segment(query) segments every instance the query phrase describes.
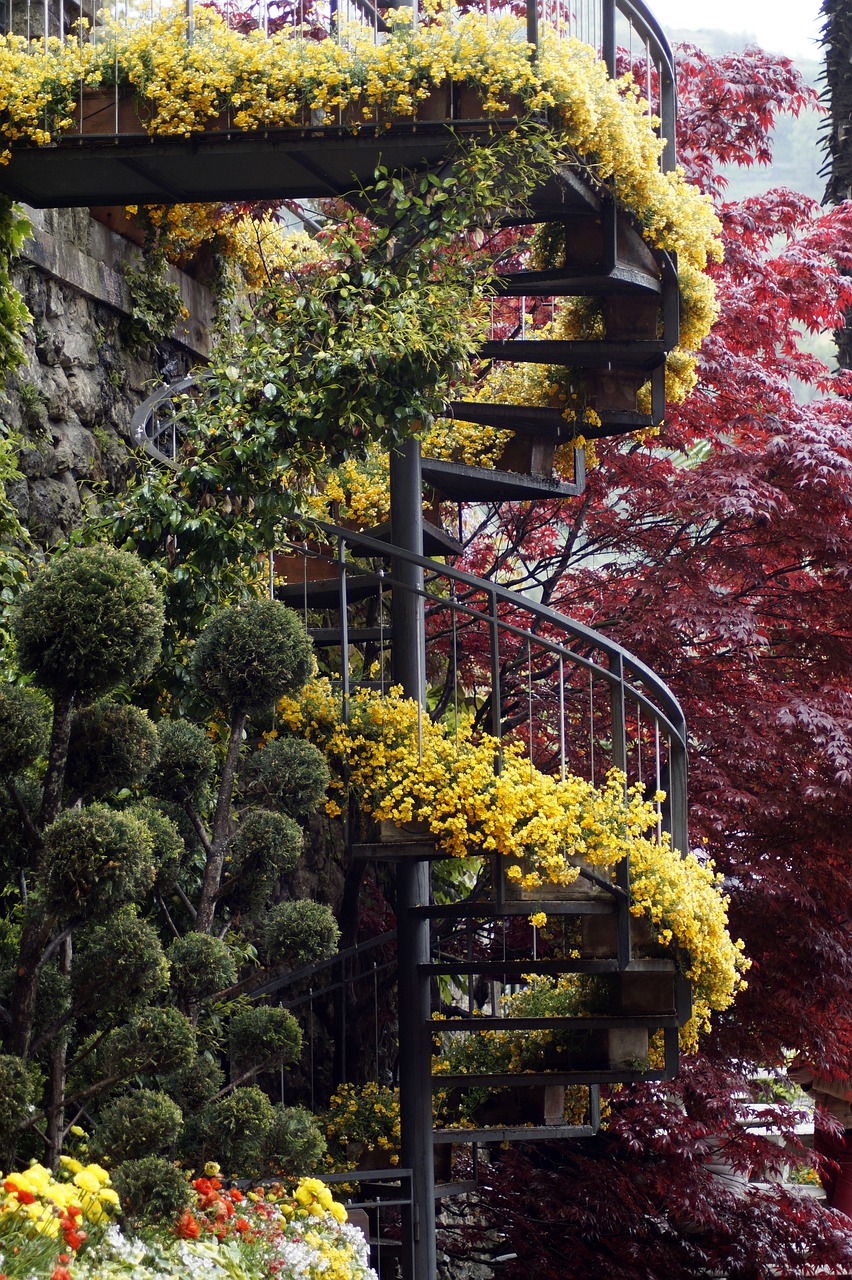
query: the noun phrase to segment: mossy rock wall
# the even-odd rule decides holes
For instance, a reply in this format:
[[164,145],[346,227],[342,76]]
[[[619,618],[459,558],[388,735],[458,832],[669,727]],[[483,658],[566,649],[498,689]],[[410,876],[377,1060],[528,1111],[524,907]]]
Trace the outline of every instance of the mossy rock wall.
[[26,363],[9,376],[0,398],[0,420],[25,437],[19,465],[24,478],[8,485],[9,496],[36,543],[45,547],[58,543],[81,524],[85,513],[97,511],[100,492],[120,489],[138,462],[129,445],[132,413],[156,385],[181,377],[209,354],[214,304],[209,290],[176,270],[169,273],[179,289],[190,320],[166,340],[150,344],[137,355],[128,349],[125,331],[132,305],[119,264],[141,252],[137,246],[93,219],[88,210],[26,210],[35,228],[13,276],[34,319],[24,336]]

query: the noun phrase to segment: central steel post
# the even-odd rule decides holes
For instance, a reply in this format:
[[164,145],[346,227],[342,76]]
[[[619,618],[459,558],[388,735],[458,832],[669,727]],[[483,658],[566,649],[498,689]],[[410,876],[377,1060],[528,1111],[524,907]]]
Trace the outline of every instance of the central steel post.
[[[397,863],[398,988],[399,992],[399,1065],[402,1166],[412,1169],[412,1211],[409,1226],[413,1243],[413,1265],[406,1260],[405,1280],[434,1280],[436,1273],[434,1173],[432,1130],[432,1098],[429,976],[421,969],[430,959],[429,921],[412,915],[411,908],[430,902],[430,873],[427,861]],[[422,569],[392,554],[392,658],[394,682],[402,686],[404,694],[420,703],[426,716],[425,631]],[[411,438],[390,453],[390,510],[392,547],[423,556],[422,488],[420,442]]]

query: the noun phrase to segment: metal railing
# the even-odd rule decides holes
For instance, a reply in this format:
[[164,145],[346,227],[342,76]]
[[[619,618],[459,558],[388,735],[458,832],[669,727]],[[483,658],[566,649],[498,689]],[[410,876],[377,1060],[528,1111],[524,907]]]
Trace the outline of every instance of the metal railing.
[[[650,798],[665,790],[667,802],[658,804],[658,835],[668,828],[674,848],[687,852],[686,727],[681,705],[661,678],[617,642],[535,600],[449,565],[394,548],[392,555],[423,568],[427,637],[427,675],[438,713],[457,725],[466,714],[498,740],[523,741],[532,766],[564,776],[571,771],[598,785],[610,767],[623,771],[629,785],[640,783]],[[324,554],[307,544],[290,544],[289,553],[304,556],[304,573],[291,584],[287,599],[310,616],[312,578],[316,578],[316,562],[338,566],[336,610],[348,623],[349,648],[341,653],[338,675],[342,697],[348,698],[361,681],[359,673],[371,668],[375,672],[365,682],[383,691],[389,686],[393,577],[383,567],[391,553],[389,544],[367,534],[317,522],[318,538],[336,547],[336,554]],[[354,609],[369,625],[369,638],[359,650]],[[364,560],[372,561],[370,580],[364,578]]]
[[[579,41],[594,48],[613,76],[629,68],[643,91],[655,128],[667,141],[662,163],[667,171],[675,166],[674,140],[676,119],[674,58],[664,32],[642,0],[527,0],[514,4],[479,0],[448,8],[449,17],[477,9],[489,20],[514,15],[528,42],[538,49],[544,37]],[[380,42],[388,31],[387,13],[394,8],[412,7],[414,24],[431,20],[420,13],[418,0],[409,6],[372,4],[372,0],[247,0],[246,5],[222,0],[215,6],[230,28],[243,32],[260,31],[268,35],[287,28],[307,39],[333,39],[344,44],[353,24],[372,31],[375,42]],[[70,0],[5,0],[0,9],[0,30],[34,41],[47,37],[101,44],[108,43],[110,27],[136,27],[151,23],[176,7],[164,0]],[[187,42],[193,41],[196,15],[195,0],[185,0],[185,29]],[[115,85],[115,134],[122,133],[117,105],[121,88]]]

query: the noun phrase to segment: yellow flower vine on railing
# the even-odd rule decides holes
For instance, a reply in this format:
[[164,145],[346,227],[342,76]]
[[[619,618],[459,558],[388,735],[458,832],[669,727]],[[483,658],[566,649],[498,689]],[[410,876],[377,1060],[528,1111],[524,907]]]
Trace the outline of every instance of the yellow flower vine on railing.
[[[498,743],[486,734],[474,739],[466,723],[451,731],[421,715],[417,704],[393,687],[382,697],[378,691],[361,690],[351,698],[348,724],[342,722],[340,705],[326,679],[309,684],[298,700],[286,699],[278,706],[283,723],[324,749],[336,771],[338,791],[342,792],[344,771],[366,814],[399,824],[425,823],[440,849],[455,857],[497,853],[505,862],[507,876],[529,889],[545,884],[568,885],[578,877],[580,861],[608,870],[628,856],[631,875],[631,913],[650,919],[662,945],[674,947],[684,958],[685,971],[693,987],[694,1014],[683,1041],[692,1048],[699,1030],[708,1028],[711,1011],[727,1009],[743,984],[742,974],[748,966],[741,942],[733,942],[727,930],[727,900],[711,864],[701,864],[693,854],[672,850],[666,832],[659,840],[648,835],[659,819],[654,803],[643,800],[640,786],[625,789],[623,775],[613,769],[601,788],[570,774],[564,781],[533,768],[520,743],[503,743],[501,773],[494,772]],[[331,800],[329,812],[340,812],[336,801]]]
[[526,111],[552,110],[564,133],[564,141],[599,180],[612,183],[619,201],[639,217],[652,244],[677,252],[682,261],[703,271],[708,256],[718,256],[719,224],[709,202],[677,172],[662,174],[657,163],[662,144],[650,127],[645,103],[611,78],[591,47],[545,33],[536,62],[515,17],[444,13],[413,31],[408,13],[392,14],[393,30],[381,43],[374,43],[372,29],[355,24],[345,27],[341,40],[309,41],[290,28],[271,36],[232,30],[217,11],[203,6],[196,11],[193,42],[187,42],[185,10],[167,12],[151,21],[117,25],[107,14],[98,43],[43,41],[8,35],[0,44],[0,131],[8,142],[46,143],[75,127],[74,112],[79,89],[120,89],[135,94],[151,136],[188,136],[220,123],[227,112],[230,126],[247,130],[286,127],[303,122],[305,112],[343,111],[352,128],[411,116],[434,89],[448,82],[467,84],[479,91],[486,114],[498,114],[519,97]]

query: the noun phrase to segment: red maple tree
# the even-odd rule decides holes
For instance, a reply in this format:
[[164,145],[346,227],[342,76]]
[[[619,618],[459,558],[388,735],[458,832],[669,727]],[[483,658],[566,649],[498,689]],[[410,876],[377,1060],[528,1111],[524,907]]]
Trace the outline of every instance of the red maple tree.
[[[661,674],[681,699],[690,729],[691,841],[704,845],[726,878],[733,927],[753,961],[746,989],[671,1086],[638,1086],[617,1094],[608,1130],[591,1144],[510,1156],[494,1170],[489,1196],[519,1258],[504,1274],[523,1274],[533,1260],[542,1276],[649,1278],[721,1274],[732,1277],[799,1276],[818,1263],[837,1273],[852,1270],[852,1236],[847,1221],[806,1200],[769,1192],[738,1197],[706,1171],[707,1133],[722,1141],[733,1165],[759,1167],[772,1152],[738,1123],[753,1066],[778,1067],[788,1050],[801,1050],[843,1079],[852,1076],[852,456],[852,381],[806,350],[801,335],[839,328],[852,298],[852,205],[825,210],[801,194],[779,189],[735,203],[725,202],[721,164],[768,163],[776,114],[798,111],[814,98],[788,60],[753,50],[714,59],[688,45],[679,50],[679,163],[716,204],[724,228],[725,262],[713,268],[722,311],[698,356],[699,385],[653,440],[602,441],[585,497],[569,505],[506,509],[481,529],[469,556],[481,575],[511,565],[519,587],[536,587],[544,601],[616,638]],[[812,396],[796,398],[792,378]]]

